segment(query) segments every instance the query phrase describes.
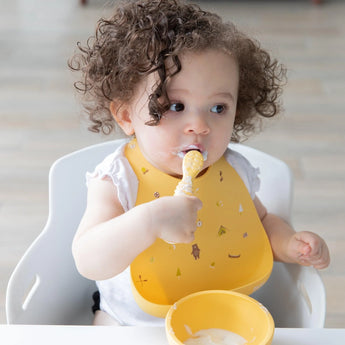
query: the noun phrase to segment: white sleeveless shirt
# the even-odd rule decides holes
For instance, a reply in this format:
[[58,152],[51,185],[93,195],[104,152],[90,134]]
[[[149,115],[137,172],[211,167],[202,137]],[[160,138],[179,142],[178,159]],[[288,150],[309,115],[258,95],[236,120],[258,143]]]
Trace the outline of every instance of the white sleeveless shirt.
[[[100,308],[122,325],[135,326],[164,326],[164,319],[152,316],[142,311],[135,301],[131,289],[129,266],[123,272],[110,279],[96,282],[99,290],[101,299]],[[105,177],[110,178],[116,187],[118,192],[117,196],[125,212],[126,212],[135,206],[137,196],[138,184],[137,178],[128,161],[124,154],[125,143],[113,153],[109,155],[98,165],[92,173],[87,173],[86,178],[88,183],[90,179],[95,178],[101,179]],[[247,159],[237,152],[229,149],[227,149],[224,155],[227,161],[237,172],[242,179],[248,190],[253,200],[256,193],[260,188],[259,169],[252,166]]]

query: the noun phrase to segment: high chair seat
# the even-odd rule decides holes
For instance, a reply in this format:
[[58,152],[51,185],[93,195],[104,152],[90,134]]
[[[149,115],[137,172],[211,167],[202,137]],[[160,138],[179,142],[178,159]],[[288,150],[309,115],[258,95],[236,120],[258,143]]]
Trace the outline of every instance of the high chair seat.
[[[91,324],[93,319],[92,308],[92,294],[97,289],[95,283],[82,277],[76,270],[71,251],[72,240],[86,206],[86,196],[85,173],[92,170],[107,155],[112,152],[126,140],[121,139],[90,146],[62,157],[52,165],[49,175],[49,215],[46,225],[41,233],[24,254],[12,274],[8,284],[6,298],[6,314],[8,324],[63,324],[68,325]],[[316,269],[293,265],[275,263],[271,277],[265,285],[252,296],[269,308],[277,327],[324,327],[326,306],[324,285]],[[258,195],[269,211],[278,215],[288,222],[291,222],[292,181],[291,172],[285,163],[267,154],[240,144],[230,144],[231,148],[241,153],[256,167],[260,168],[261,189]]]

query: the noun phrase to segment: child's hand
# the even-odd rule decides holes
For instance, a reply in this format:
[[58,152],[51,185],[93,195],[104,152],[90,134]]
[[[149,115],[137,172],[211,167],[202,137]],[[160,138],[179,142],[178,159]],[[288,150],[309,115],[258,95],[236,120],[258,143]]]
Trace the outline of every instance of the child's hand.
[[295,233],[291,238],[288,244],[288,255],[291,259],[293,261],[305,266],[313,266],[317,269],[321,269],[325,268],[329,265],[330,261],[329,251],[327,246],[324,240],[316,234],[311,232],[304,231]]
[[171,196],[160,198],[150,203],[150,213],[152,230],[156,233],[156,236],[168,242],[179,243],[188,243],[194,240],[194,233],[196,230],[197,216],[197,212],[202,206],[202,202],[197,197],[191,196]]

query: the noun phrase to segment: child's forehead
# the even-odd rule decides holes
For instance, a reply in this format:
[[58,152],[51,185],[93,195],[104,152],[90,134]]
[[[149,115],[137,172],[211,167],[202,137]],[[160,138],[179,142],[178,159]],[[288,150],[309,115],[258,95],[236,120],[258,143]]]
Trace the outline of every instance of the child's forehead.
[[[179,59],[181,66],[181,72],[185,72],[189,70],[195,70],[200,71],[200,75],[208,71],[212,72],[216,70],[220,71],[228,69],[234,70],[237,75],[238,69],[238,64],[236,59],[229,53],[219,49],[208,49],[201,51],[188,51],[183,53],[179,55]],[[171,78],[177,79],[181,75],[186,73],[179,73]],[[172,70],[175,67],[171,67]]]
[[[181,67],[180,71],[166,80],[166,87],[169,92],[178,90],[199,89],[201,85],[203,89],[218,89],[222,91],[228,87],[232,88],[233,85],[237,86],[239,74],[238,65],[234,58],[230,55],[218,50],[208,50],[201,52],[189,52],[179,56]],[[158,73],[156,73],[151,76],[147,85],[156,86],[159,81]]]
[[[200,79],[203,83],[205,78],[202,79],[201,74],[204,76],[209,75],[209,80],[214,79],[218,81],[218,86],[232,84],[237,85],[238,77],[238,64],[232,55],[220,49],[208,49],[201,51],[184,51],[178,55],[179,62],[181,66],[181,70],[175,74],[174,73],[177,68],[173,58],[170,57],[166,59],[165,66],[167,77],[165,81],[165,85],[166,89],[169,93],[177,89],[185,89],[192,83],[194,79]],[[148,74],[139,81],[134,90],[134,94],[139,95],[144,95],[148,96],[153,92],[154,92],[161,82],[159,72],[155,71]]]

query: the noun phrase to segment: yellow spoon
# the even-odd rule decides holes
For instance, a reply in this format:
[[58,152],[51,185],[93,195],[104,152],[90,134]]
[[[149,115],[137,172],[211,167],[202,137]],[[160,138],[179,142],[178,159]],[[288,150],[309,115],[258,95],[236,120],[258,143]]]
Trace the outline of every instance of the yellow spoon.
[[193,195],[193,180],[198,174],[201,170],[203,166],[204,160],[202,155],[199,151],[195,150],[191,150],[184,156],[183,161],[183,177],[177,186],[175,190],[174,195]]
[[[199,151],[195,150],[190,150],[192,151],[187,152],[183,159],[182,167],[183,173],[183,178],[178,184],[174,192],[174,196],[189,195],[193,195],[193,180],[198,174],[202,170],[204,160],[202,155]],[[169,241],[164,241],[170,244],[175,244],[175,242]]]

